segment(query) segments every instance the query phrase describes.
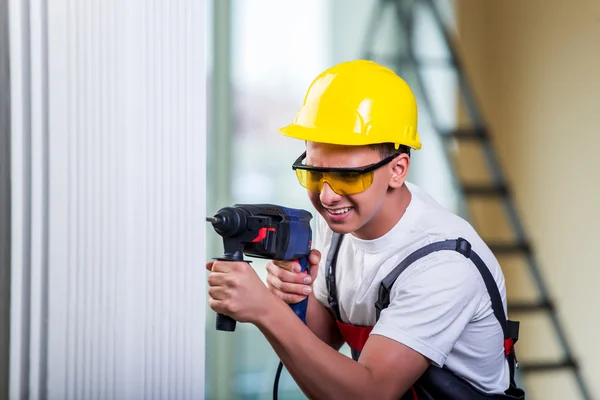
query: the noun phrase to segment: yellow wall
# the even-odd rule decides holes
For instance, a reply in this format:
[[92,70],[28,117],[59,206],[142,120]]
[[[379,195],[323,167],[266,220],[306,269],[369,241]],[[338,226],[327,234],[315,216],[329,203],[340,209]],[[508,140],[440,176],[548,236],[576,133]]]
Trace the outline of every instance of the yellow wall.
[[[527,230],[534,243],[544,276],[555,300],[568,337],[580,361],[593,398],[600,397],[600,369],[597,365],[600,355],[600,262],[596,256],[600,243],[598,228],[600,224],[600,0],[565,1],[561,0],[463,0],[457,2],[460,42],[467,68],[492,127],[494,141],[502,163],[514,189],[518,206]],[[523,322],[523,338],[518,347],[522,361],[534,356],[553,356],[557,347],[542,317],[520,317]],[[526,382],[530,390],[530,399],[578,398],[568,375],[557,373],[541,379],[531,379]],[[505,265],[510,298],[527,298],[532,293],[515,263]]]

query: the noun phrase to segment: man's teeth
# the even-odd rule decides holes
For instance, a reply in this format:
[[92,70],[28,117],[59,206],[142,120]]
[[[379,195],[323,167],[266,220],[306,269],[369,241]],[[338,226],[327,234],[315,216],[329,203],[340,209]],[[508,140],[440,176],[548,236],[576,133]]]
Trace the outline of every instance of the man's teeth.
[[350,211],[351,207],[348,207],[346,208],[335,210],[328,209],[329,212],[336,215],[348,213],[346,212]]

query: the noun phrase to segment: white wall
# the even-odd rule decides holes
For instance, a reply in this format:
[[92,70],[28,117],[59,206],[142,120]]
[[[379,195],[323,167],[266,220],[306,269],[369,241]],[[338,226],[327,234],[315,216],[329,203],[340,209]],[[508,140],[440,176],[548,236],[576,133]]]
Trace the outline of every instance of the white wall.
[[10,55],[12,102],[12,235],[10,399],[24,398],[73,399],[105,398],[118,399],[162,398],[196,399],[204,397],[205,242],[205,124],[206,116],[204,2],[191,0],[177,2],[115,1],[90,2],[61,0],[52,2],[11,0],[10,5]]

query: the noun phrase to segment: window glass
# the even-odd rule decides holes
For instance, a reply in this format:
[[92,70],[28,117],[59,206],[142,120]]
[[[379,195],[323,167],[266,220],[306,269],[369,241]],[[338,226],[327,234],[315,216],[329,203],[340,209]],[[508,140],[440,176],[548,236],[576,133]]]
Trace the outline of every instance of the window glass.
[[[311,81],[330,64],[327,58],[329,42],[328,1],[318,0],[237,0],[231,2],[232,12],[231,34],[232,44],[231,60],[233,123],[232,153],[222,155],[230,160],[232,170],[231,203],[270,203],[313,211],[305,190],[299,184],[291,167],[292,163],[304,150],[304,143],[278,134],[277,129],[292,122],[301,105],[305,93]],[[234,375],[234,380],[230,382],[208,371],[207,385],[230,384],[231,399],[271,399],[274,378],[279,360],[269,344],[254,325],[238,323],[227,359],[218,361],[229,365],[221,371]],[[279,385],[279,398],[300,399],[305,398],[285,369]],[[264,281],[266,277],[265,260],[252,259],[252,265]],[[214,341],[223,340],[220,332],[209,336]],[[207,371],[211,368],[213,361],[207,360]],[[216,391],[208,389],[207,397]]]

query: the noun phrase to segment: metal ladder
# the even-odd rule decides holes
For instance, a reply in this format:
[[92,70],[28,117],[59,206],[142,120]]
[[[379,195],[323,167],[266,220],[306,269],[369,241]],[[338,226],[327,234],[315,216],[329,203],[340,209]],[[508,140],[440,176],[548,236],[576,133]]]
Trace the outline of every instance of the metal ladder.
[[[552,362],[521,362],[518,369],[519,378],[531,374],[539,374],[560,369],[569,369],[576,380],[581,399],[588,400],[590,396],[583,379],[578,364],[573,355],[555,308],[539,268],[532,248],[519,218],[509,185],[503,174],[491,142],[488,126],[480,110],[473,91],[458,54],[451,31],[445,22],[441,11],[433,0],[377,0],[366,33],[362,58],[379,62],[393,69],[402,75],[402,71],[410,70],[414,75],[413,81],[407,79],[429,116],[432,125],[437,134],[441,135],[449,165],[455,170],[454,183],[462,195],[465,203],[471,199],[494,198],[501,201],[515,238],[513,243],[487,243],[496,256],[516,254],[524,258],[539,293],[539,300],[534,302],[508,303],[508,313],[522,313],[545,312],[549,317],[563,353],[562,359]],[[471,125],[467,128],[455,128],[449,129],[443,126],[432,107],[432,99],[424,85],[423,67],[434,67],[451,68],[457,78],[459,91]],[[459,181],[456,167],[451,161],[451,147],[455,142],[469,141],[478,145],[485,158],[491,177],[491,184],[471,184]],[[443,60],[420,59],[413,43],[416,13],[418,9],[430,13],[443,39],[446,49],[447,58]],[[385,13],[394,13],[395,23],[399,29],[399,40],[404,40],[405,48],[399,54],[389,55],[374,55],[375,37],[383,22]]]

